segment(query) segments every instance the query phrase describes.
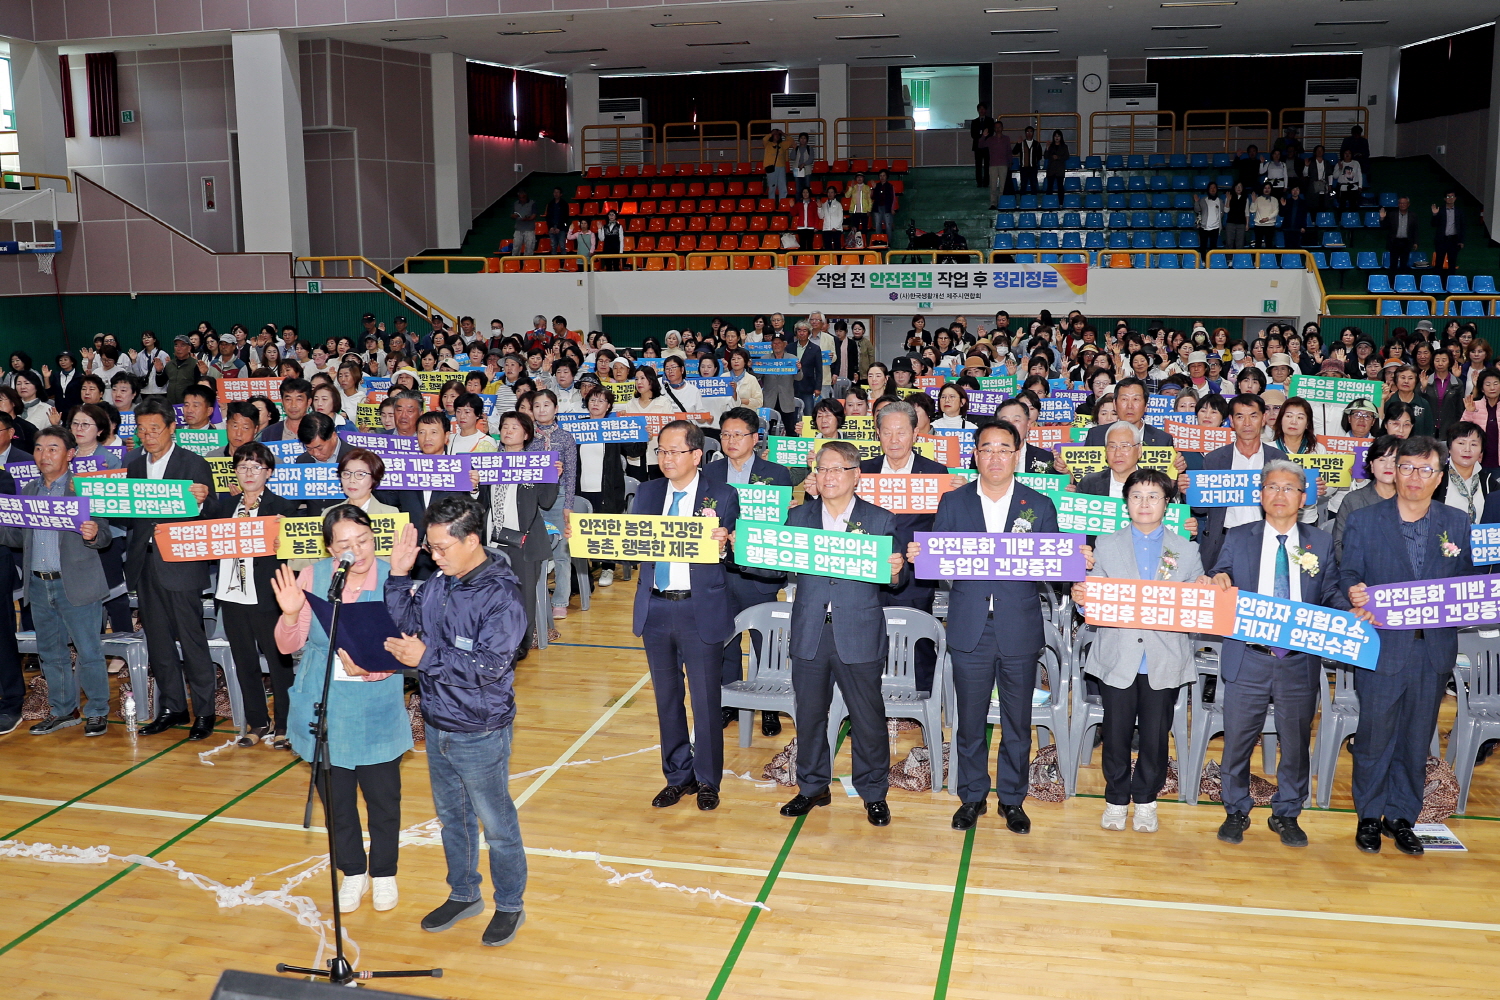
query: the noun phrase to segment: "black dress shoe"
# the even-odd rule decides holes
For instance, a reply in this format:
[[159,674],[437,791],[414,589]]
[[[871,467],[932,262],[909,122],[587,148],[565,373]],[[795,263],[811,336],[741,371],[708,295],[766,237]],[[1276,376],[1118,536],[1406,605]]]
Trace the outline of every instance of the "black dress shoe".
[[975,825],[979,816],[984,815],[987,811],[987,800],[982,800],[975,802],[963,802],[953,815],[951,826],[954,830],[967,831]]
[[164,711],[153,720],[142,727],[140,731],[141,735],[150,736],[159,734],[173,727],[189,723],[189,714],[185,711],[174,712]]
[[879,827],[889,826],[891,819],[891,813],[886,800],[865,802],[868,821],[873,825]]
[[679,785],[667,785],[651,800],[654,808],[665,808],[677,804],[683,796],[697,792],[699,788],[698,781],[691,780]]
[[1003,805],[999,806],[1005,815],[1007,828],[1013,833],[1022,834],[1029,834],[1031,827],[1031,822],[1021,805]]
[[699,785],[697,796],[697,806],[702,811],[710,811],[716,809],[720,803],[719,789],[704,785]]
[[1308,838],[1306,834],[1300,827],[1296,817],[1272,815],[1268,820],[1268,826],[1270,830],[1278,835],[1283,845],[1290,847],[1308,847]]
[[217,715],[194,717],[187,739],[191,741],[200,741],[207,738],[212,732],[213,728],[217,721]]
[[779,713],[766,711],[762,713],[761,731],[763,736],[772,737],[779,735],[782,730],[782,724],[780,720]]
[[1230,812],[1218,830],[1217,837],[1220,841],[1231,844],[1239,844],[1243,842],[1243,837],[1250,824],[1249,816],[1242,812]]
[[810,797],[799,793],[780,808],[780,814],[787,817],[796,817],[805,815],[817,806],[828,806],[831,802],[831,793],[827,787],[821,793]]
[[1403,818],[1393,821],[1384,818],[1381,822],[1381,833],[1392,838],[1398,850],[1405,854],[1413,856],[1420,856],[1424,854],[1424,848],[1411,823]]
[[735,721],[738,715],[738,710],[730,707],[723,707],[721,710],[721,727],[726,729],[731,723]]
[[1370,853],[1379,853],[1381,849],[1381,820],[1361,818],[1358,823],[1355,839],[1356,846],[1363,852]]

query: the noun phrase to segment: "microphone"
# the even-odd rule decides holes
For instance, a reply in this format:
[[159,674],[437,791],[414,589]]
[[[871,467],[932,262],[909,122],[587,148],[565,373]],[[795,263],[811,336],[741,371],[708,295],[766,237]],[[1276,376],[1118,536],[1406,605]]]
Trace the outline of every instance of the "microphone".
[[345,551],[339,557],[334,575],[331,581],[327,599],[331,602],[337,601],[341,599],[347,576],[355,560],[351,551]]

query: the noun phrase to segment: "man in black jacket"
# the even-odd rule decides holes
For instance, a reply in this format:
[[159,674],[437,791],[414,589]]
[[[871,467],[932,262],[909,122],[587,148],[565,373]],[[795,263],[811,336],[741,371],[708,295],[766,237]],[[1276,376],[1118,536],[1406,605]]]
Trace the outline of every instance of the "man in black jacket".
[[1410,210],[1410,198],[1402,196],[1398,201],[1398,208],[1393,212],[1381,207],[1379,215],[1387,240],[1390,262],[1387,275],[1393,282],[1397,274],[1410,273],[1410,254],[1417,249],[1417,217]]
[[1044,158],[1044,151],[1040,142],[1036,141],[1034,128],[1028,125],[1025,129],[1022,141],[1016,144],[1011,152],[1019,167],[1017,189],[1018,194],[1037,194],[1037,171]]
[[1458,272],[1458,252],[1463,249],[1465,238],[1465,221],[1462,211],[1457,205],[1456,191],[1450,190],[1445,193],[1443,206],[1432,205],[1432,223],[1434,231],[1434,251],[1432,268],[1441,271],[1445,277]]
[[976,175],[976,187],[985,188],[989,187],[990,150],[988,141],[996,126],[996,122],[989,114],[987,104],[981,103],[977,105],[977,116],[970,122],[971,146],[974,156]]

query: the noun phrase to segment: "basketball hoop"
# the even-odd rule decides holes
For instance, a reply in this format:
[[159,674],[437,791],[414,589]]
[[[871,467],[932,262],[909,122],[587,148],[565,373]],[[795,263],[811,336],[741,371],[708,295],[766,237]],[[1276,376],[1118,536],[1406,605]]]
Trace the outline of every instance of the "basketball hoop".
[[49,275],[53,273],[53,265],[55,254],[51,253],[40,253],[35,255],[37,259],[38,272]]

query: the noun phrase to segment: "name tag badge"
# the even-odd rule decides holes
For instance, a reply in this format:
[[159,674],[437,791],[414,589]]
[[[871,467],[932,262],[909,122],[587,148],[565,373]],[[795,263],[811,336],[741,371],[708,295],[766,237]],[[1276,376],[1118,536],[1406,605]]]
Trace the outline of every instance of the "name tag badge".
[[472,652],[474,648],[474,643],[472,639],[461,637],[455,637],[455,644],[457,648],[463,651],[467,651]]

